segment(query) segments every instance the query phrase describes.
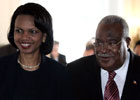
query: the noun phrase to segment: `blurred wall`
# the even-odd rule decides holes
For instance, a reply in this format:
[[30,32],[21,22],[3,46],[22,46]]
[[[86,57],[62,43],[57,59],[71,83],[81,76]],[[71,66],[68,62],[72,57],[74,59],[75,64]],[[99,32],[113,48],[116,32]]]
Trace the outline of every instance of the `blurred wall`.
[[9,27],[10,21],[12,14],[17,7],[18,5],[19,7],[20,1],[21,0],[2,0],[0,4],[0,45],[7,44],[8,43],[7,36],[8,31]]
[[6,44],[8,43],[7,38],[7,34],[9,26],[11,16],[13,12],[17,7],[18,5],[23,4],[29,2],[36,2],[42,4],[51,13],[53,20],[54,39],[60,42],[60,47],[59,51],[67,56],[67,62],[69,62],[78,58],[82,56],[84,51],[86,42],[93,36],[94,38],[97,25],[101,18],[102,18],[107,15],[112,14],[118,15],[123,17],[124,18],[125,18],[129,25],[131,39],[132,39],[130,47],[133,48],[133,46],[138,39],[140,39],[140,8],[139,3],[140,5],[140,0],[97,0],[96,2],[93,0],[5,0],[1,0],[0,7],[0,13],[1,11],[0,20],[0,44]]
[[134,44],[135,46],[136,41],[140,40],[140,0],[124,0],[124,10],[123,15],[127,21],[129,25],[130,31],[130,33],[131,41],[130,47],[133,51]]

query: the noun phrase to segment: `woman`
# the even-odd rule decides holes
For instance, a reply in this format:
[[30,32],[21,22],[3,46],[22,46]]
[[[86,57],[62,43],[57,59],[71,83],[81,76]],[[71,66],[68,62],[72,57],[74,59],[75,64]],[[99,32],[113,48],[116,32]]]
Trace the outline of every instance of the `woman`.
[[16,48],[19,50],[16,54],[11,55],[4,57],[0,59],[0,100],[71,100],[69,96],[67,95],[70,95],[70,90],[67,88],[70,88],[69,83],[68,85],[69,77],[68,72],[65,68],[65,67],[58,63],[46,57],[45,55],[50,53],[52,49],[53,44],[53,40],[52,21],[51,16],[47,10],[45,8],[38,4],[32,3],[27,3],[27,4],[19,6],[14,13],[12,17],[8,37],[9,42]]

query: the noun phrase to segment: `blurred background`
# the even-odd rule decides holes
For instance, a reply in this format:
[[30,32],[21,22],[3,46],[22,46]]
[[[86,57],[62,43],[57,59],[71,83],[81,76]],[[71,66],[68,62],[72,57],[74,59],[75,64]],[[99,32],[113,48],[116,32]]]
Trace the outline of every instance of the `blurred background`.
[[84,52],[87,41],[93,37],[95,37],[96,28],[98,23],[104,16],[112,14],[118,15],[124,18],[128,23],[130,30],[131,43],[130,47],[133,48],[134,45],[137,40],[140,39],[140,7],[139,9],[140,0],[5,0],[0,2],[0,13],[1,11],[0,18],[0,45],[3,45],[8,44],[7,38],[7,34],[9,27],[11,16],[16,8],[20,5],[29,2],[35,2],[40,4],[46,8],[50,13],[52,15],[53,21],[54,39],[58,41],[59,41],[59,52],[65,55],[68,63],[81,57],[82,57]]

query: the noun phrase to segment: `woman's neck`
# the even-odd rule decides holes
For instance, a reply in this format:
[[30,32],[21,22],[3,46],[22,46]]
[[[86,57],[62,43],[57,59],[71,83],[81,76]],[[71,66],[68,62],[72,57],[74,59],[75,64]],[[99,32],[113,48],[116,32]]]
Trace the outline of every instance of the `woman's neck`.
[[19,57],[19,59],[21,62],[22,63],[25,65],[32,65],[30,66],[38,64],[41,60],[41,56],[40,52],[30,53],[32,54],[26,53],[28,54],[20,52]]
[[18,61],[22,68],[29,71],[33,71],[39,68],[39,67],[41,60],[41,54],[33,54],[35,55],[31,54],[24,54],[20,53],[19,56]]

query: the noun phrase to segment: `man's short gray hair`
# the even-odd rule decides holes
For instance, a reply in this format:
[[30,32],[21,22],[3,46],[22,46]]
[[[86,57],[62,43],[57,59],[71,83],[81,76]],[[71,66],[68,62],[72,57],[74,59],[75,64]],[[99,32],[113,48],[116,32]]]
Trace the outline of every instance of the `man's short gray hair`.
[[124,18],[123,20],[123,18],[116,15],[107,15],[109,16],[105,16],[99,23],[98,26],[100,26],[102,24],[111,24],[118,23],[122,26],[123,30],[123,37],[128,37],[129,33],[129,28],[127,22],[126,22]]

